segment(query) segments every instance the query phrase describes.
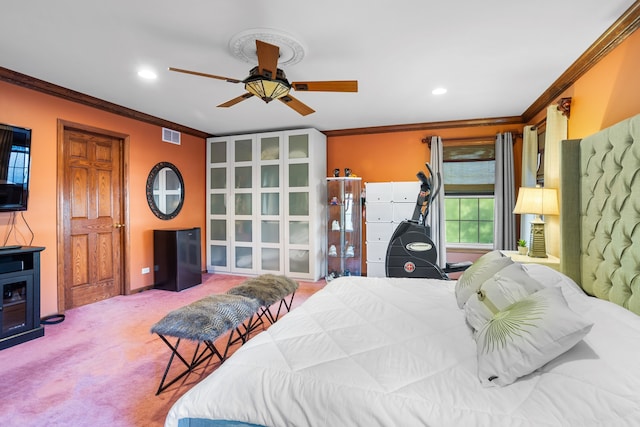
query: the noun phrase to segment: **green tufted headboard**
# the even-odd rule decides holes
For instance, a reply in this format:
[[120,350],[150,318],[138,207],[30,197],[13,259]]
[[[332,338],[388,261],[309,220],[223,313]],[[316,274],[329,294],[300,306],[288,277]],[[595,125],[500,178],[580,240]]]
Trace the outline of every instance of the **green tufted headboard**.
[[588,294],[614,302],[640,315],[640,114],[580,140],[563,141],[561,145],[560,172],[560,218],[561,240],[560,255],[562,271],[581,285]]

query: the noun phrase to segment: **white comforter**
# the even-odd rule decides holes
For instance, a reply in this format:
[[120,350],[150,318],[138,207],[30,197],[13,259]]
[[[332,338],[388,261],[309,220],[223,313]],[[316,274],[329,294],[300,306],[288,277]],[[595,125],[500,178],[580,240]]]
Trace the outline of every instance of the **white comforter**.
[[477,377],[476,347],[462,310],[456,306],[453,281],[349,277],[336,279],[265,331],[249,341],[218,369],[178,400],[167,416],[166,427],[175,427],[181,417],[236,420],[268,426],[590,426],[640,425],[640,317],[610,303],[584,296],[572,289],[565,292],[570,307],[596,322],[590,333],[577,346],[537,371],[504,388],[483,388]]

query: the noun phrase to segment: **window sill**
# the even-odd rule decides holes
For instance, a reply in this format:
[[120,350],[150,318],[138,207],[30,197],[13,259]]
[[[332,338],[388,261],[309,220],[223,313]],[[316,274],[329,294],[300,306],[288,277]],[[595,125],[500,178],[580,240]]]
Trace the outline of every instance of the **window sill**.
[[447,252],[456,253],[456,252],[465,253],[484,253],[493,250],[493,244],[446,244],[446,248]]

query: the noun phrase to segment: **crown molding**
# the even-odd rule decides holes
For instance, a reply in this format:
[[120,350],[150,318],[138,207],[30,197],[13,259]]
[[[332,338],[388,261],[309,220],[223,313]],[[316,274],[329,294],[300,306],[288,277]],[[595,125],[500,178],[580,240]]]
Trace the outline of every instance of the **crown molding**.
[[519,117],[509,117],[490,119],[467,120],[447,122],[439,122],[403,125],[324,131],[323,133],[328,136],[340,136],[421,130],[508,124],[525,124],[529,122],[540,112],[552,104],[583,75],[635,31],[640,25],[640,0],[638,0],[630,7],[607,30]]
[[504,117],[447,121],[399,125],[359,128],[338,130],[322,131],[328,137],[344,136],[398,132],[421,131],[468,127],[494,126],[497,125],[523,125],[521,116],[514,116],[510,117]]
[[182,133],[202,138],[207,138],[210,134],[175,123],[112,103],[69,89],[50,83],[1,67],[0,68],[0,80],[12,84],[81,104],[121,116],[178,131]]
[[527,123],[533,119],[536,115],[550,105],[578,80],[582,76],[629,36],[640,26],[640,1],[637,1],[574,62],[529,108],[522,115],[523,122]]

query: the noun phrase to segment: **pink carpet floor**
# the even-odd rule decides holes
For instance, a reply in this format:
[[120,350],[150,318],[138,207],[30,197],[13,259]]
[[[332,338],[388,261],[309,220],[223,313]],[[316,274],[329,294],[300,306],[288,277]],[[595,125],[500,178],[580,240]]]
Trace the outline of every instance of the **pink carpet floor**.
[[[168,347],[155,335],[150,333],[151,326],[170,311],[211,294],[222,293],[247,279],[239,276],[205,274],[201,285],[178,292],[151,290],[128,296],[121,296],[67,311],[65,320],[60,324],[44,326],[46,336],[0,351],[0,426],[7,427],[53,426],[130,427],[162,426],[168,410],[178,398],[204,377],[215,370],[219,363],[214,358],[157,396],[155,394],[170,354]],[[325,285],[324,281],[314,282],[301,282],[293,303],[294,307]],[[223,336],[216,343],[224,347],[227,338]]]

